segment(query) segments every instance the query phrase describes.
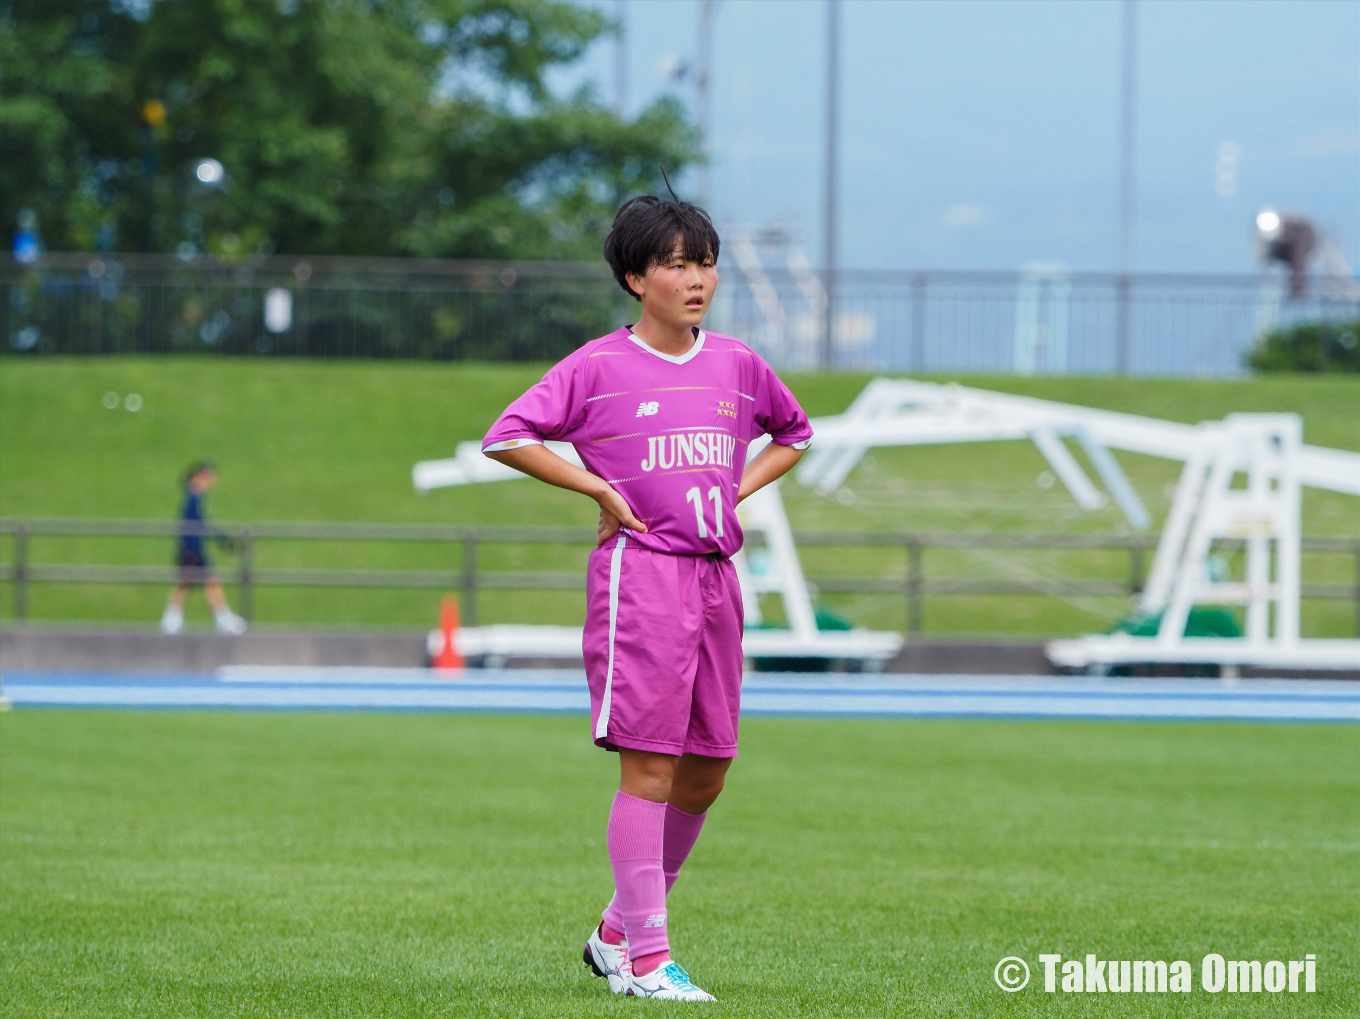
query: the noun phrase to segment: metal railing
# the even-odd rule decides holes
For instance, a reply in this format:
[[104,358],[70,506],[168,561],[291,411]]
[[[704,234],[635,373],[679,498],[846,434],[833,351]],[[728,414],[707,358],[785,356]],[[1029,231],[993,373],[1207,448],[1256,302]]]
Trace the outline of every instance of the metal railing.
[[[594,546],[595,530],[581,527],[477,527],[351,523],[212,523],[197,529],[203,538],[224,537],[237,544],[236,566],[217,572],[218,578],[237,587],[239,612],[250,619],[256,590],[262,587],[395,588],[458,590],[463,624],[477,625],[479,592],[491,590],[584,590],[584,571],[480,570],[478,550],[487,544]],[[929,532],[888,532],[796,531],[793,536],[800,547],[899,549],[906,569],[895,575],[808,575],[808,583],[815,593],[901,594],[907,633],[921,634],[924,601],[931,596],[1135,596],[1142,591],[1156,535]],[[0,534],[11,535],[11,559],[0,565],[0,583],[11,584],[13,618],[26,619],[32,584],[173,584],[182,579],[206,579],[209,571],[186,571],[176,566],[45,563],[32,562],[30,542],[36,536],[85,536],[139,538],[175,538],[186,532],[182,524],[172,521],[64,518],[0,518]],[[925,553],[932,549],[1125,550],[1128,566],[1120,578],[1092,579],[1088,577],[1004,579],[926,575]],[[256,566],[257,545],[263,541],[417,542],[459,547],[458,570],[266,567]],[[1360,637],[1360,537],[1304,537],[1303,551],[1348,555],[1355,566],[1353,581],[1303,583],[1300,591],[1305,599],[1348,600],[1354,603],[1356,634]]]
[[[463,360],[555,360],[586,341],[632,321],[637,309],[601,263],[575,263],[284,257],[186,262],[172,256],[52,253],[30,266],[0,260],[0,351],[14,355],[208,353],[242,356]],[[1074,273],[1042,266],[1016,272],[842,271],[836,276],[831,368],[929,373],[1236,375],[1245,372],[1244,357],[1264,330],[1293,321],[1360,317],[1360,285],[1353,280],[1314,280],[1308,298],[1290,299],[1284,275],[1206,275]],[[706,323],[715,331],[740,335],[780,368],[824,368],[825,279],[817,271],[732,264],[725,256],[720,286]]]

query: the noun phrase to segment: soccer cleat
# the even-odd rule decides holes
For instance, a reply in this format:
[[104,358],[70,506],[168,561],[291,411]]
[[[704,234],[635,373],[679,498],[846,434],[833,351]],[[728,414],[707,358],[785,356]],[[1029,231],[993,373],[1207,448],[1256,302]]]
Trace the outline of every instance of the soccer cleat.
[[597,976],[606,978],[613,993],[623,993],[625,980],[622,974],[628,963],[627,941],[614,945],[604,942],[600,936],[600,928],[598,924],[588,939],[583,954],[583,962]]
[[216,616],[216,628],[219,633],[234,635],[240,635],[246,632],[247,624],[244,619],[228,610]]
[[634,975],[630,964],[624,972],[624,993],[630,996],[645,997],[667,1000],[676,1000],[706,1002],[716,1001],[715,997],[693,984],[685,970],[672,960],[643,976]]
[[182,611],[167,607],[162,617],[161,624],[161,631],[168,635],[174,635],[182,632],[184,619]]

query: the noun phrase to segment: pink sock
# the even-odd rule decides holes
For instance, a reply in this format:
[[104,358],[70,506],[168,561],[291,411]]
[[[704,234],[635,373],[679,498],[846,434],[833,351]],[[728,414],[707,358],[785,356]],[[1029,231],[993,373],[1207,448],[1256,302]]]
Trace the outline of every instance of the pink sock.
[[667,895],[673,886],[680,870],[696,842],[706,818],[706,811],[697,815],[683,811],[668,803],[666,810],[662,860]]
[[[665,888],[668,895],[676,880],[678,873],[694,845],[706,818],[706,812],[695,815],[681,810],[668,803],[666,807],[662,859]],[[611,899],[602,916],[604,926],[602,937],[606,943],[615,944],[622,940],[623,918],[618,906],[617,891]]]
[[[618,791],[613,802],[607,830],[607,847],[615,882],[617,914],[629,943],[629,955],[633,958],[668,952],[665,901],[666,884],[662,864],[664,832],[667,805],[646,800]],[[619,930],[607,914],[604,919],[606,926]]]

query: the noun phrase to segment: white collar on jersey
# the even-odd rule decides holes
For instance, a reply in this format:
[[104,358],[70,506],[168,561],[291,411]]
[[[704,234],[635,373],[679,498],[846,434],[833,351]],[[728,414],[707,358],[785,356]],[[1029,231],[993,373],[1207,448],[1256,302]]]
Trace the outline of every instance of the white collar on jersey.
[[657,350],[649,345],[643,340],[632,333],[630,328],[629,338],[644,350],[668,362],[676,364],[685,364],[699,353],[704,345],[706,335],[703,330],[698,330],[695,341],[691,347],[685,354],[678,356],[670,355]]

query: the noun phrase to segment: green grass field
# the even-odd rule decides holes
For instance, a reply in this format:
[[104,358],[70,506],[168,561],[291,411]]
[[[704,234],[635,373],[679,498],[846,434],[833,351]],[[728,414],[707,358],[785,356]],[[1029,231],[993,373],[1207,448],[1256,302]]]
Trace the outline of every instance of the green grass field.
[[[711,1016],[1355,1016],[1360,987],[1360,729],[1354,726],[750,719],[743,728],[743,754],[669,903],[674,951],[698,981],[721,998]],[[580,965],[580,945],[611,890],[602,834],[616,776],[614,758],[590,747],[580,717],[24,710],[0,716],[0,1014],[19,1017],[619,1016],[685,1009],[615,998]],[[1197,990],[1179,995],[1045,995],[1036,956],[1191,960]],[[1205,953],[1256,960],[1318,958],[1317,994],[1209,994],[1197,988]],[[991,970],[1007,954],[1027,958],[1037,979],[1014,996],[995,988]]]
[[[525,481],[414,494],[409,471],[414,461],[451,455],[457,441],[479,438],[501,409],[540,375],[543,365],[394,363],[180,358],[0,359],[0,515],[171,518],[178,508],[178,476],[193,459],[210,457],[221,471],[210,509],[218,519],[590,525],[593,505],[576,496]],[[862,530],[1119,531],[1123,520],[1113,508],[1082,514],[1061,486],[1038,487],[1046,465],[1031,444],[1008,443],[877,451],[865,459],[836,498],[822,498],[790,482],[783,491],[795,527]],[[1360,450],[1360,380],[1333,376],[1218,381],[1143,379],[977,377],[966,384],[1192,422],[1243,410],[1299,412],[1308,442]],[[1073,634],[1105,628],[1128,610],[1124,597],[939,597],[926,601],[925,629],[933,633]],[[267,589],[258,594],[256,618],[264,624],[429,626],[436,616],[439,592]],[[1118,552],[954,550],[926,552],[926,575],[983,579],[1122,578],[1128,557]],[[460,567],[457,547],[277,542],[260,546],[260,566]],[[155,620],[164,597],[161,588],[38,585],[30,609],[37,619]],[[168,563],[166,540],[40,539],[31,552],[34,562]],[[487,592],[481,601],[481,621],[579,622],[583,600],[573,592]],[[902,576],[906,568],[900,550],[804,549],[808,575],[857,573]],[[841,412],[869,378],[864,374],[789,376],[790,385],[813,416]],[[1360,535],[1360,500],[1313,491],[1305,495],[1305,533]],[[581,569],[586,549],[540,547],[486,549],[479,565],[488,569]],[[860,624],[889,628],[904,626],[904,601],[898,594],[828,595],[830,607]],[[1164,514],[1179,465],[1121,453],[1121,459],[1156,519]],[[1354,630],[1354,606],[1341,600],[1304,603],[1304,631],[1311,636],[1351,636]],[[1350,583],[1356,567],[1348,555],[1307,556],[1304,579]],[[100,402],[106,392],[142,397],[141,411],[106,410]],[[12,611],[8,588],[0,591],[0,618]],[[191,620],[208,618],[200,600],[194,599]]]

